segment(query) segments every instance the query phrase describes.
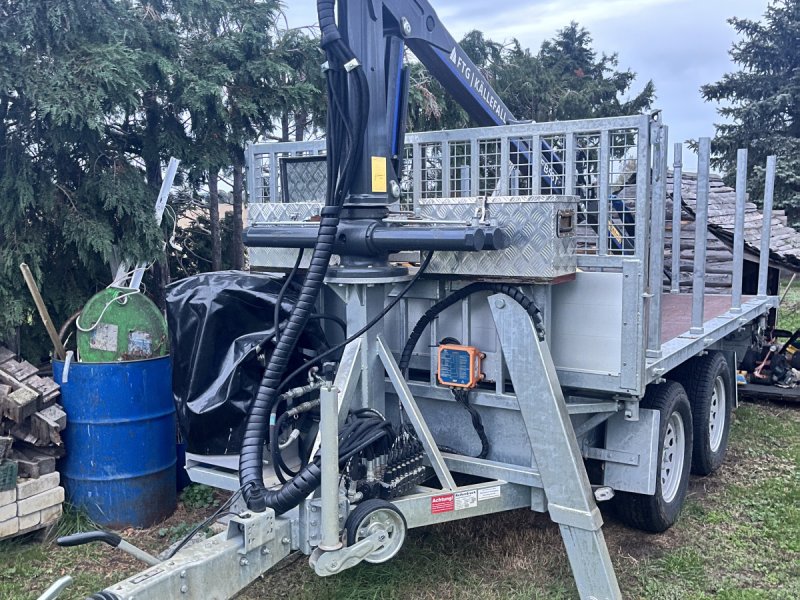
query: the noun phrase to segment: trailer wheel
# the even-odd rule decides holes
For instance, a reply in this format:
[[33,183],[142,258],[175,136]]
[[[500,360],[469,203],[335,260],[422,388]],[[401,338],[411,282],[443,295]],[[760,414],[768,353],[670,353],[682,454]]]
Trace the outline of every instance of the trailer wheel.
[[692,473],[703,476],[709,475],[718,469],[723,462],[727,451],[733,404],[733,389],[728,364],[723,354],[719,352],[710,352],[705,355],[693,358],[677,375],[676,379],[684,386],[691,404],[694,426],[694,443],[692,465]]
[[691,408],[684,388],[678,382],[670,381],[659,385],[649,386],[640,407],[657,410],[660,414],[659,441],[660,452],[657,467],[656,489],[654,495],[646,495],[624,492],[619,492],[616,496],[617,515],[630,526],[646,531],[657,533],[665,531],[676,522],[683,506],[687,492],[693,445],[693,433]]
[[376,564],[388,561],[398,553],[405,539],[407,526],[404,516],[392,503],[379,499],[370,499],[362,502],[351,512],[346,521],[345,526],[347,533],[347,545],[351,546],[363,539],[375,533],[381,533],[385,536],[384,545],[364,558],[366,562]]

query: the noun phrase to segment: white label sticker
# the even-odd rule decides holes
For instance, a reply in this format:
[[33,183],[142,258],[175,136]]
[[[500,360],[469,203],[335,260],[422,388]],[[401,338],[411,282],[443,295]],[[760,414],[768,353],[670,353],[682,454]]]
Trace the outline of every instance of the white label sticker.
[[478,501],[482,501],[494,498],[498,498],[501,497],[501,486],[492,486],[494,487],[483,488],[478,491]]
[[456,511],[474,507],[477,506],[478,500],[477,490],[471,490],[469,491],[455,492],[455,509]]
[[118,347],[117,341],[118,335],[118,326],[113,324],[108,324],[102,323],[97,325],[90,335],[89,344],[90,348],[111,352],[116,352]]

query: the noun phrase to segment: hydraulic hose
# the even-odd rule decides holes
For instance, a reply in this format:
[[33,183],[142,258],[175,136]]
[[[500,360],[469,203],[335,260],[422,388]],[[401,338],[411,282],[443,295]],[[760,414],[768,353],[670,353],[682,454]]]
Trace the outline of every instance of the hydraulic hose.
[[423,315],[416,324],[409,337],[403,349],[398,365],[402,372],[406,372],[409,366],[412,354],[423,332],[436,317],[445,310],[456,303],[473,294],[486,291],[505,294],[520,305],[529,315],[532,319],[540,340],[544,340],[544,330],[540,312],[532,300],[525,295],[518,287],[503,283],[483,282],[478,282],[467,285],[434,305],[427,311]]
[[248,508],[255,512],[264,512],[269,506],[279,514],[295,506],[319,485],[320,469],[314,462],[306,466],[290,481],[277,490],[266,490],[263,479],[263,456],[270,414],[278,397],[278,389],[297,342],[312,313],[322,287],[332,254],[342,206],[356,175],[369,111],[369,95],[366,77],[357,63],[353,64],[354,55],[342,40],[335,22],[335,0],[318,0],[317,5],[322,34],[322,45],[328,60],[326,73],[329,100],[327,144],[328,188],[326,203],[321,212],[320,226],[308,269],[296,302],[273,350],[246,420],[239,463],[239,478]]

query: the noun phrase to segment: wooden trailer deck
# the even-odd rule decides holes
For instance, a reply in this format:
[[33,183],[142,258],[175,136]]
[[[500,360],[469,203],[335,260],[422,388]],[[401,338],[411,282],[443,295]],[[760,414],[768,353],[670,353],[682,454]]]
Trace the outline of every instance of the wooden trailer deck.
[[778,298],[773,296],[762,297],[754,296],[743,296],[740,312],[731,312],[732,297],[728,295],[706,294],[704,301],[704,315],[702,332],[692,332],[692,294],[674,294],[666,293],[662,296],[661,311],[661,328],[662,340],[661,351],[658,355],[654,353],[647,358],[647,378],[648,383],[660,377],[666,372],[750,322],[767,313],[778,305]]

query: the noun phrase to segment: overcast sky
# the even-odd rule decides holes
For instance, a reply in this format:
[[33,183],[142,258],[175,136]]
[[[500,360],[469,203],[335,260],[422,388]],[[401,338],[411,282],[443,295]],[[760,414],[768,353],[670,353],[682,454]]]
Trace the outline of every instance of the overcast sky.
[[[620,69],[632,69],[639,76],[633,88],[636,93],[649,78],[655,82],[657,96],[654,107],[663,110],[664,121],[669,127],[670,143],[714,135],[713,122],[720,120],[715,111],[716,105],[704,103],[699,92],[700,86],[717,80],[725,73],[736,69],[727,53],[736,37],[726,19],[732,16],[759,19],[765,11],[768,0],[456,0],[430,0],[442,22],[457,40],[472,29],[478,29],[497,42],[515,37],[525,46],[537,51],[542,41],[553,37],[560,28],[575,20],[591,32],[597,52],[619,53]],[[315,0],[286,0],[286,12],[290,28],[316,24]],[[693,168],[697,161],[688,149],[683,150],[685,166]]]

